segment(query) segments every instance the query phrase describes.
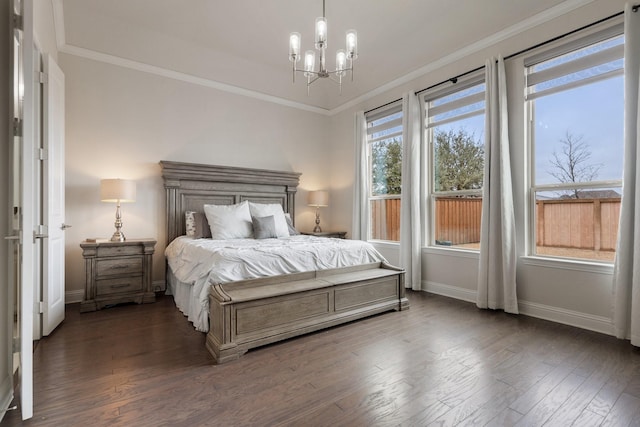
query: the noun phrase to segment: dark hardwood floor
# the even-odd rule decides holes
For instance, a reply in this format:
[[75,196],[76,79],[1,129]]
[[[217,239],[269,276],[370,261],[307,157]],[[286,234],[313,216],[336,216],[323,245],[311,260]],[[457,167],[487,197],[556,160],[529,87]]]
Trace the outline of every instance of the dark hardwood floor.
[[247,426],[299,425],[303,426],[460,425],[640,426],[640,351],[624,340],[527,317],[479,310],[472,304],[424,293],[409,292],[410,311],[392,312],[250,351],[238,361],[216,367],[204,347],[205,335],[195,331],[173,304],[171,297],[160,298],[156,304],[119,306],[92,313],[79,314],[79,305],[68,305],[65,321],[51,336],[38,342],[34,353],[35,403],[34,418],[21,423],[16,412],[8,413],[1,425],[50,426]]

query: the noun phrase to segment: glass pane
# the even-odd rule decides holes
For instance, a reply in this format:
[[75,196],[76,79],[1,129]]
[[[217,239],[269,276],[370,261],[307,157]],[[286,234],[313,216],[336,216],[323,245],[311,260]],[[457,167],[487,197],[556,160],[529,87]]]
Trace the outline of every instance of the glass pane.
[[541,62],[532,66],[531,68],[533,72],[536,72],[552,68],[559,65],[573,61],[610,48],[624,44],[624,35],[620,35],[615,37],[614,37],[568,53],[546,61]]
[[619,221],[621,193],[621,188],[610,188],[575,189],[562,191],[536,191],[535,221],[536,227],[536,245],[535,252],[540,255],[588,259],[613,262],[614,261]]
[[400,241],[400,211],[401,201],[399,196],[394,198],[380,199],[370,201],[371,229],[370,238],[375,240]]
[[371,168],[371,196],[388,195],[401,195],[402,144],[402,137],[395,138],[382,140],[370,144]]
[[[374,127],[402,118],[403,113],[401,111],[396,113],[383,117],[379,119],[368,122],[367,125],[370,128]],[[377,132],[372,133],[369,137],[371,139],[377,139],[384,136],[397,133],[402,131],[402,124],[395,126],[391,127],[387,127]],[[392,124],[388,124],[387,126],[394,125]]]
[[[480,115],[485,107],[485,100],[462,106],[458,108],[452,108],[439,114],[429,116],[429,123],[435,123],[455,118],[461,115],[477,112]],[[447,108],[445,104],[453,103],[465,97],[476,94],[484,93],[485,89],[485,84],[484,83],[465,89],[431,101],[429,103],[429,108],[438,107]]]
[[435,245],[448,246],[471,249],[479,249],[480,245],[480,237],[482,206],[482,198],[479,196],[462,196],[458,197],[435,197],[435,224],[434,231]]
[[484,169],[484,114],[442,125],[433,128],[434,191],[456,191],[482,188]]
[[620,76],[539,98],[533,101],[534,114],[535,184],[587,182],[606,180],[617,180],[622,178],[623,150],[623,88],[623,77]]

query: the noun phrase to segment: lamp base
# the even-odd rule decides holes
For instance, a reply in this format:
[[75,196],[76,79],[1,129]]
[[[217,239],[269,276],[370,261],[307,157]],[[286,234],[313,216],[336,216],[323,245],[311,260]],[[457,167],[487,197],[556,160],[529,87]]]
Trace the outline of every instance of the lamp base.
[[112,241],[119,242],[124,242],[126,239],[124,235],[121,230],[121,229],[123,225],[121,218],[120,202],[118,201],[117,205],[116,214],[116,219],[114,225],[116,230],[112,236],[110,240]]
[[319,211],[317,207],[316,208],[316,213],[315,224],[316,224],[313,230],[314,233],[318,233],[323,231],[322,230],[320,226],[320,220]]
[[110,241],[119,242],[124,242],[126,239],[124,235],[121,231],[116,231],[112,236],[110,240]]

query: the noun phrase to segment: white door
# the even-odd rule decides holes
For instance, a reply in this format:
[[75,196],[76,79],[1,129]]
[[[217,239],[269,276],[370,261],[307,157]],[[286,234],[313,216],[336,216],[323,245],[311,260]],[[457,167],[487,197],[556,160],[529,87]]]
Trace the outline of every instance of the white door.
[[10,205],[12,209],[12,234],[7,237],[12,243],[9,278],[14,287],[16,304],[14,308],[18,318],[17,330],[14,337],[16,344],[18,365],[17,370],[21,395],[20,408],[23,420],[33,417],[33,315],[35,282],[34,277],[37,256],[34,236],[35,216],[34,195],[37,187],[34,178],[36,171],[36,148],[34,106],[35,88],[33,54],[33,0],[12,0],[12,13],[15,17],[12,21],[12,42],[11,46],[12,60],[12,119],[15,125],[13,143],[11,149],[11,188]]
[[42,295],[43,299],[42,330],[43,335],[48,335],[64,320],[65,308],[65,230],[68,226],[64,224],[65,218],[65,177],[64,164],[65,118],[64,75],[53,59],[47,55],[44,59],[43,100],[43,153],[41,153],[42,163],[43,215],[44,223],[41,230],[41,235],[49,235],[43,241],[43,260]]

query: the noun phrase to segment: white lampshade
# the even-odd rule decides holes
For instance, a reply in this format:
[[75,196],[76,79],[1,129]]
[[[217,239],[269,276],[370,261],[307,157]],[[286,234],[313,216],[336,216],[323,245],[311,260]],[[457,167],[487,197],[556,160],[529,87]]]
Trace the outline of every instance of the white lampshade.
[[131,180],[115,179],[103,179],[101,182],[101,201],[106,202],[113,202],[117,203],[128,202],[135,202],[136,196],[136,186],[135,182]]
[[320,190],[316,191],[310,191],[308,194],[308,205],[315,207],[324,207],[328,206],[328,202],[329,198],[327,191]]

